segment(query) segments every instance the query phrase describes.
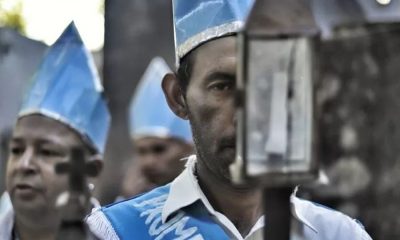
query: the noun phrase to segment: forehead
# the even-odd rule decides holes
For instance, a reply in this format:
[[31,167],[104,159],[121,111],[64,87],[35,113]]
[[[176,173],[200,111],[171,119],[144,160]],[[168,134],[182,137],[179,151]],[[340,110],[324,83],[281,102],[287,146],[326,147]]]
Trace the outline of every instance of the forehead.
[[172,140],[169,138],[165,138],[149,136],[147,137],[142,137],[134,140],[134,141],[135,146],[147,146],[159,144],[166,144]]
[[236,71],[236,62],[237,58],[236,49],[236,36],[229,36],[227,37],[219,38],[208,42],[202,45],[194,50],[194,59],[193,76],[202,77],[210,72],[225,72],[234,74]]
[[76,132],[67,126],[57,121],[47,117],[40,115],[30,115],[21,118],[18,120],[13,132],[13,139],[21,139],[29,141],[43,140],[63,145],[72,145],[83,144],[80,138]]

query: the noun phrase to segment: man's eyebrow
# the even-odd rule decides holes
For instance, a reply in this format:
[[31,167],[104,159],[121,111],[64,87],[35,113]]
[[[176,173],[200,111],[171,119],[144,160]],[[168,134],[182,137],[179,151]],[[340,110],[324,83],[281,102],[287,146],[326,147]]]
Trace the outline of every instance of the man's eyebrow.
[[220,80],[235,81],[236,76],[235,75],[235,74],[225,72],[215,71],[216,72],[212,72],[206,76],[206,80],[207,82],[215,80]]
[[19,143],[23,142],[23,138],[19,137],[12,137],[9,141],[9,143]]
[[62,145],[58,142],[50,139],[42,138],[40,139],[38,139],[38,143],[43,144],[47,144],[58,145]]
[[[38,143],[43,144],[47,144],[62,145],[56,141],[49,139],[45,138],[41,138],[37,140]],[[14,137],[10,139],[10,144],[11,142],[14,143],[20,143],[24,142],[24,138],[19,136],[15,136],[17,137]]]

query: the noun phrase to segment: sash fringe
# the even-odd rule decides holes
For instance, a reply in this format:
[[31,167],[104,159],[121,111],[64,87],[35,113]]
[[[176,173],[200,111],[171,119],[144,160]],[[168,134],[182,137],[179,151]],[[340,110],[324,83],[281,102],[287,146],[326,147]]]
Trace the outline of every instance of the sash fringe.
[[100,239],[109,240],[120,240],[120,239],[109,221],[99,207],[99,209],[92,210],[94,211],[86,218],[86,222],[89,227],[90,231],[97,237]]

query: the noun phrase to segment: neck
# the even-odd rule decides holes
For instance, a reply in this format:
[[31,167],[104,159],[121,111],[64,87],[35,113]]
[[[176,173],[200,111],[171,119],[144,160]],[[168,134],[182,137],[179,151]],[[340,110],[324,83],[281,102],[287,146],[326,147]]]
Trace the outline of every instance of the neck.
[[32,221],[16,217],[15,222],[15,230],[20,240],[38,239],[45,240],[55,240],[59,225],[59,221],[44,221],[43,217],[34,219],[36,221]]
[[197,167],[197,173],[200,186],[212,206],[218,211],[222,213],[234,224],[241,234],[242,236],[246,236],[257,221],[263,214],[262,190],[252,187],[237,187],[233,185],[228,181],[224,181],[220,178],[216,176],[205,166],[198,160]]

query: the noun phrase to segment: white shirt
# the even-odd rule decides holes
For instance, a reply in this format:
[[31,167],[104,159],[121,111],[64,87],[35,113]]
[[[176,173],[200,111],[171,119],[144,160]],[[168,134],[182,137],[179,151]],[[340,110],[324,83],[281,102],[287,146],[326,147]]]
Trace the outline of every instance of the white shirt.
[[188,160],[185,170],[171,183],[170,192],[162,211],[162,220],[164,224],[168,217],[182,208],[190,205],[199,200],[203,203],[209,213],[213,216],[214,220],[220,224],[229,234],[232,239],[244,240],[259,239],[254,237],[259,235],[262,236],[262,229],[264,226],[264,217],[261,217],[256,223],[245,238],[242,237],[240,233],[231,221],[224,215],[213,208],[199,186],[196,176],[194,175],[195,167],[195,156],[191,156]]
[[10,208],[12,208],[12,206],[10,198],[8,193],[6,192],[4,192],[0,198],[0,218],[5,214],[7,213]]
[[[291,200],[293,220],[292,226],[300,226],[301,230],[300,232],[293,230],[291,234],[291,239],[340,240],[371,240],[369,236],[358,222],[339,212],[320,206],[308,201],[300,199],[293,194]],[[231,221],[223,214],[215,210],[210,203],[199,186],[195,172],[195,166],[196,158],[194,155],[188,158],[186,169],[171,183],[170,192],[162,211],[162,220],[164,223],[170,215],[182,208],[190,205],[199,200],[203,203],[207,210],[213,217],[226,231],[232,239],[241,240],[250,240],[263,239],[264,217],[261,217],[252,228],[248,235],[243,238],[239,231]]]
[[[196,206],[204,206],[206,210],[217,224],[223,229],[230,239],[237,240],[250,240],[263,239],[264,217],[261,217],[255,224],[247,236],[243,237],[233,223],[223,214],[215,210],[199,186],[195,173],[196,156],[191,156],[188,160],[186,168],[171,184],[168,192],[153,199],[146,200],[136,205],[140,206],[149,204],[154,201],[162,203],[154,207],[161,212],[160,222],[161,226],[157,225],[157,229],[162,229],[162,225],[168,226],[167,219],[175,213],[181,212],[185,212],[184,208],[200,201],[203,203]],[[358,222],[341,213],[321,206],[305,200],[300,199],[293,195],[291,197],[291,205],[293,219],[292,222],[291,240],[372,240],[369,236]],[[110,221],[102,211],[101,209],[96,209],[91,213],[86,220],[91,231],[101,239],[110,240],[116,240],[120,239]],[[150,224],[152,219],[156,222],[156,217],[152,215],[151,219],[145,224]],[[158,236],[161,240],[160,236],[149,233],[149,236]],[[117,203],[112,206],[120,209]],[[140,197],[145,199],[146,194]],[[131,206],[129,207],[135,207],[135,203]],[[161,197],[166,200],[159,200]],[[113,217],[118,218],[118,214]],[[120,204],[127,204],[123,202]],[[126,219],[123,221],[130,221]]]
[[[9,194],[6,191],[0,199],[1,212],[0,213],[0,240],[14,240],[13,237],[13,231],[15,220],[15,215],[14,211]],[[96,198],[91,198],[91,202],[93,207],[100,207],[99,203]],[[15,238],[15,240],[18,240],[18,238]]]
[[7,192],[5,192],[1,198],[0,201],[1,208],[0,221],[0,240],[11,240],[12,238],[12,232],[14,224],[14,213],[10,198]]

